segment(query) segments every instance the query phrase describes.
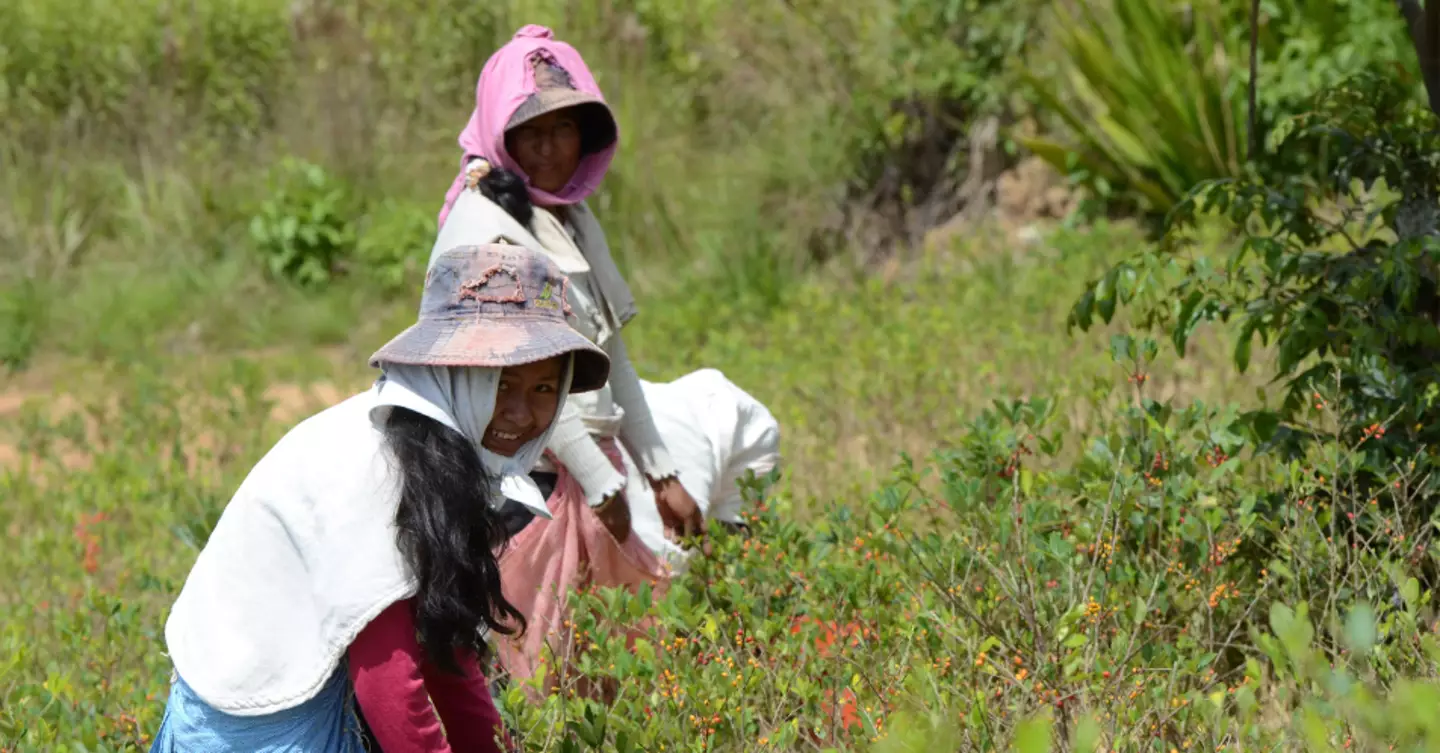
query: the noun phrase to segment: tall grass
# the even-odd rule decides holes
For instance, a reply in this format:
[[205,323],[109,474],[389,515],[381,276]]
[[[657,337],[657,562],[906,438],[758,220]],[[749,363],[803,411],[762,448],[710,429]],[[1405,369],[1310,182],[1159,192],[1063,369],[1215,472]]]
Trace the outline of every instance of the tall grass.
[[[642,291],[678,288],[696,279],[762,306],[809,262],[815,230],[832,220],[859,171],[860,156],[905,123],[890,117],[891,103],[914,91],[927,99],[974,88],[999,58],[969,56],[959,37],[932,34],[927,18],[962,29],[970,6],[1001,6],[1003,2],[933,4],[948,15],[916,18],[914,4],[869,0],[838,10],[800,4],[561,1],[479,3],[443,0],[420,11],[398,0],[345,0],[284,3],[273,0],[235,0],[187,5],[147,0],[121,7],[87,0],[17,0],[0,11],[0,259],[7,297],[38,290],[63,303],[31,316],[42,332],[65,326],[70,293],[120,280],[143,280],[144,299],[174,299],[172,309],[231,313],[212,304],[239,287],[256,307],[285,292],[267,284],[244,224],[270,192],[270,167],[288,156],[318,164],[359,197],[361,230],[392,222],[408,227],[434,213],[457,164],[456,137],[473,105],[474,82],[487,56],[523,23],[544,23],[582,50],[618,113],[623,146],[606,186],[594,200],[617,255]],[[114,355],[115,338],[80,345],[53,337],[65,350]],[[144,330],[156,322],[111,311],[105,317],[121,329]],[[937,64],[969,65],[937,79]],[[202,320],[200,328],[214,336],[228,327]],[[126,337],[129,352],[153,345]]]

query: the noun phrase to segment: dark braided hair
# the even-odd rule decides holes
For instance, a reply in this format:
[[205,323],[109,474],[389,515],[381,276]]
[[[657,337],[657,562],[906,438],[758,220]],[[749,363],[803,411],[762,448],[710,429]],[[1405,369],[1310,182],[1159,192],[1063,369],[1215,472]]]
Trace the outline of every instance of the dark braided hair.
[[489,200],[503,209],[518,222],[528,229],[533,229],[532,224],[534,208],[524,179],[518,174],[498,166],[492,165],[489,172],[477,182],[476,189]]
[[467,648],[483,658],[488,652],[479,630],[483,628],[506,636],[525,631],[525,618],[502,594],[497,552],[507,539],[503,523],[491,504],[489,477],[472,443],[458,432],[430,418],[403,408],[394,408],[384,426],[386,444],[398,468],[402,486],[396,518],[398,547],[419,583],[415,601],[415,618],[421,643],[436,666],[461,675],[455,651]]

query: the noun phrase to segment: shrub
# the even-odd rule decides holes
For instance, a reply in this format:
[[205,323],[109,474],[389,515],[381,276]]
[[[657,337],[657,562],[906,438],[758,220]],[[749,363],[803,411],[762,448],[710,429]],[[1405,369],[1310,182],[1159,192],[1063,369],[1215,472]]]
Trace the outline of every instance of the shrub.
[[24,279],[0,288],[0,365],[12,371],[21,369],[26,365],[37,348],[39,335],[45,318],[48,300],[40,291],[40,284],[32,279]]
[[354,259],[354,267],[357,275],[372,282],[378,289],[389,292],[419,289],[434,238],[435,226],[434,207],[427,204],[388,199],[372,209],[361,222]]
[[[1285,0],[1263,4],[1259,33],[1260,59],[1257,93],[1262,128],[1267,128],[1301,112],[1316,94],[1361,74],[1393,75],[1398,71],[1413,81],[1418,91],[1421,83],[1403,20],[1394,3],[1356,0],[1328,3]],[[1247,45],[1250,26],[1248,3],[1225,3],[1226,20],[1235,46]]]
[[[1072,324],[1088,328],[1096,317],[1109,321],[1117,301],[1136,301],[1141,319],[1167,331],[1179,351],[1202,322],[1238,320],[1241,334],[1233,357],[1238,369],[1248,368],[1254,339],[1276,347],[1275,376],[1286,380],[1287,398],[1276,410],[1256,413],[1251,419],[1271,449],[1291,458],[1303,455],[1308,446],[1332,436],[1357,448],[1361,474],[1376,495],[1389,496],[1378,484],[1398,466],[1434,467],[1433,445],[1440,439],[1436,357],[1440,350],[1440,286],[1434,258],[1440,250],[1440,118],[1415,101],[1413,88],[1391,78],[1367,76],[1316,97],[1311,113],[1288,122],[1271,134],[1276,151],[1317,152],[1323,143],[1333,150],[1333,169],[1323,184],[1302,175],[1273,181],[1257,177],[1202,183],[1176,210],[1168,244],[1116,266],[1081,298],[1072,314]],[[1222,268],[1186,253],[1198,218],[1218,213],[1246,235]],[[1316,409],[1334,403],[1347,421],[1339,426],[1325,425]],[[1440,482],[1426,474],[1424,496],[1433,496]]]
[[[1117,335],[1112,352],[1129,381],[1107,423],[1067,463],[1054,400],[999,402],[923,467],[905,460],[881,489],[856,505],[834,505],[815,521],[798,522],[780,501],[754,494],[750,536],[721,538],[664,597],[605,590],[576,596],[571,626],[577,652],[560,691],[534,706],[517,686],[503,693],[504,713],[530,750],[750,750],[1025,749],[1049,734],[1077,750],[1276,748],[1322,739],[1339,748],[1348,739],[1393,743],[1434,738],[1416,699],[1430,698],[1437,657],[1427,595],[1411,574],[1438,554],[1396,533],[1361,542],[1328,536],[1336,517],[1354,510],[1397,532],[1403,517],[1348,494],[1328,497],[1347,454],[1337,442],[1308,463],[1243,466],[1238,459],[1255,439],[1234,409],[1164,404],[1149,397],[1146,373],[1157,344]],[[598,699],[576,692],[579,676],[611,689]],[[628,643],[619,635],[648,618],[653,624],[646,636]]]
[[1203,179],[1235,175],[1243,163],[1247,143],[1245,92],[1235,71],[1245,61],[1227,41],[1218,7],[1213,3],[1196,3],[1183,9],[1164,0],[1118,0],[1102,5],[1092,0],[1082,0],[1074,11],[1056,4],[1051,38],[1064,54],[1059,72],[1047,78],[1031,72],[1025,77],[1043,109],[1063,121],[1074,141],[1069,147],[1045,138],[1020,138],[1022,145],[1089,188],[1098,197],[1146,213],[1162,215],[1192,186]]
[[250,223],[250,236],[271,275],[312,289],[329,282],[340,261],[354,250],[354,200],[347,187],[317,165],[293,159],[285,159],[277,168],[270,193]]
[[229,140],[249,134],[268,123],[276,97],[289,76],[290,34],[286,3],[276,0],[234,0],[179,7],[152,1],[116,5],[78,0],[57,3],[38,0],[14,0],[0,9],[0,116],[7,136],[49,144],[83,135],[127,149],[136,144],[173,149],[175,139],[192,129]]

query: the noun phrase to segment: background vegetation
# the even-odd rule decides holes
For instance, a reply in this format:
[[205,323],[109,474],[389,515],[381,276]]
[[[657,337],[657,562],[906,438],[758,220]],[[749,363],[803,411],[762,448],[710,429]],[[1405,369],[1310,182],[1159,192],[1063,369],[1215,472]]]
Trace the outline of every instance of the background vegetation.
[[[531,750],[1428,749],[1438,746],[1433,459],[1437,204],[1440,145],[1423,81],[1440,73],[1417,57],[1405,18],[1389,0],[1259,3],[1255,134],[1248,124],[1250,3],[1236,0],[861,0],[857,3],[588,0],[519,3],[231,0],[202,3],[13,0],[0,6],[0,407],[0,652],[0,751],[143,751],[162,714],[168,671],[161,634],[165,612],[212,524],[249,466],[298,418],[369,383],[365,357],[412,316],[420,271],[483,60],[523,23],[549,23],[584,52],[621,117],[622,153],[595,204],[643,304],[631,341],[643,375],[658,380],[714,366],[771,406],[785,427],[785,475],[756,483],[755,536],[729,540],[666,597],[586,594],[582,671],[620,680],[604,705],[560,693],[535,706],[513,693],[504,710]],[[654,618],[654,632],[629,649],[609,636],[616,615]]]

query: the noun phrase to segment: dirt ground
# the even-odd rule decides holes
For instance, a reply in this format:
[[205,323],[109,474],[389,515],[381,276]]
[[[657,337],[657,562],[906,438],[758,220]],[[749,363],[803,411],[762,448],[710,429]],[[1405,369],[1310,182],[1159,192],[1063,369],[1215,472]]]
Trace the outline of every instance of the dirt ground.
[[[49,420],[58,420],[82,410],[82,402],[73,395],[52,387],[56,366],[31,369],[11,377],[0,388],[0,471],[18,468],[24,458],[19,442],[17,423],[26,405],[39,404]],[[336,403],[364,388],[365,384],[345,385],[323,380],[309,383],[278,382],[265,389],[264,398],[271,403],[271,418],[278,423],[293,422]],[[59,458],[66,468],[78,469],[88,466],[87,454],[77,449],[65,449]],[[207,439],[203,434],[197,437],[198,444],[205,445]]]

